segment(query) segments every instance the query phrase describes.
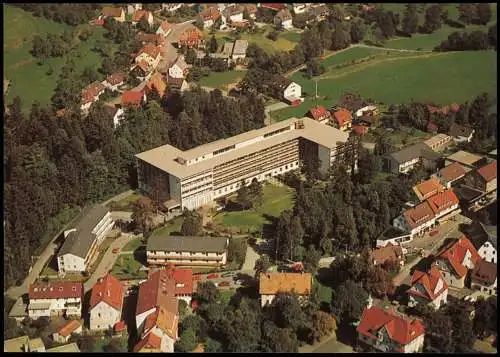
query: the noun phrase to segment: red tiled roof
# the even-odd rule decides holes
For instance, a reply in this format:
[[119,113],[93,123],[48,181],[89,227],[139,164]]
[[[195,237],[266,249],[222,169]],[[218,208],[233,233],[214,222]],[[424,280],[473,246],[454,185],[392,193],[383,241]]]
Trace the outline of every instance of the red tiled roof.
[[292,19],[292,15],[290,11],[286,8],[281,10],[275,15],[282,21],[284,21]]
[[481,259],[476,249],[468,239],[463,235],[459,238],[451,242],[446,246],[436,255],[436,259],[447,260],[450,264],[455,272],[459,277],[465,276],[468,270],[468,268],[462,265],[463,260],[468,250],[471,254],[471,260],[474,265]]
[[132,21],[137,22],[139,22],[140,21],[142,17],[146,16],[146,20],[148,16],[149,18],[149,13],[151,12],[144,10],[139,10],[135,12],[133,16]]
[[200,13],[200,18],[204,21],[213,20],[214,22],[218,20],[221,16],[221,14],[217,8],[213,7],[209,7]]
[[354,126],[353,130],[357,135],[361,136],[367,133],[369,129],[366,126],[362,125],[357,125],[355,126]]
[[452,190],[447,190],[436,194],[430,197],[426,200],[432,210],[436,215],[449,208],[454,205],[458,205],[459,201],[458,197],[455,194]]
[[99,278],[95,285],[93,286],[91,295],[90,304],[90,309],[94,308],[98,304],[101,302],[105,302],[106,303],[113,308],[120,311],[122,310],[123,302],[125,291],[125,286],[117,279],[111,274],[107,274],[104,278]]
[[158,93],[160,97],[164,97],[163,96],[165,93],[167,86],[162,77],[160,73],[156,73],[148,80],[146,84],[146,88],[150,91],[154,90]]
[[410,321],[406,316],[397,314],[394,310],[390,309],[385,310],[377,306],[373,306],[370,308],[364,310],[360,323],[357,328],[357,331],[365,336],[372,338],[377,338],[376,334],[381,328],[385,327],[390,339],[400,344],[406,345],[420,336],[424,334],[425,330],[423,323],[417,319]]
[[257,8],[255,4],[246,4],[244,5],[247,10],[249,14],[253,14],[257,12]]
[[94,82],[90,84],[89,84],[86,88],[82,90],[82,96],[85,98],[94,98],[98,96],[101,91],[105,90],[105,86],[100,82]]
[[477,173],[487,182],[489,182],[496,178],[497,163],[498,162],[494,161],[490,163],[478,169],[477,168]]
[[339,110],[335,112],[334,111],[334,116],[339,126],[340,127],[344,126],[346,123],[351,122],[352,122],[352,113],[348,110],[344,108],[343,108]]
[[105,22],[104,19],[96,19],[95,21],[95,25],[101,26],[104,25]]
[[139,52],[136,57],[143,53],[144,53],[155,59],[160,55],[161,50],[159,46],[156,46],[150,43],[147,43],[147,44],[143,46]]
[[140,105],[143,99],[143,92],[126,91],[122,94],[121,99],[121,103],[123,106],[130,105],[136,105],[136,106]]
[[114,326],[114,331],[117,332],[125,331],[127,327],[126,326],[125,322],[123,320],[119,320]]
[[[139,290],[136,312],[136,315],[161,305],[170,309],[174,309],[173,303],[170,298],[175,296],[176,290],[176,281],[170,277],[174,274],[164,269],[152,273],[145,282],[140,285]],[[192,291],[192,284],[191,286],[191,293]],[[178,276],[180,277],[182,273]]]
[[277,11],[281,10],[287,7],[286,6],[284,3],[263,3],[262,2],[261,7],[271,9]]
[[466,172],[462,165],[457,162],[455,162],[445,167],[439,171],[440,175],[447,181],[453,181],[458,179],[466,175]]
[[150,333],[142,339],[134,348],[134,352],[139,352],[144,349],[160,349],[161,339],[161,338],[156,335],[152,333]]
[[106,79],[106,80],[109,84],[114,86],[123,82],[125,78],[122,74],[118,73],[116,73],[109,75]]
[[136,40],[140,42],[150,42],[158,44],[162,43],[164,41],[164,37],[162,35],[158,34],[147,34],[143,32],[138,32],[136,36]]
[[311,116],[314,117],[312,118],[318,121],[323,120],[327,118],[330,118],[331,116],[330,112],[324,107],[320,105],[317,106],[310,109]]
[[58,282],[54,283],[31,284],[29,291],[29,299],[47,299],[70,298],[81,298],[83,295],[83,284],[74,282]]
[[196,28],[191,28],[193,29],[188,29],[183,32],[179,40],[180,45],[181,44],[186,43],[196,43],[204,39],[204,35],[203,34],[200,30]]
[[421,200],[425,200],[427,198],[432,196],[433,195],[445,190],[445,189],[440,183],[437,178],[433,177],[431,177],[431,178],[414,186],[413,188]]
[[175,295],[184,294],[192,295],[193,291],[193,276],[192,269],[168,269],[166,271],[168,276],[174,279],[176,285],[175,288]]
[[427,201],[425,201],[410,209],[406,210],[403,214],[411,228],[415,228],[433,219],[434,218],[434,214]]
[[[446,282],[443,278],[437,267],[432,265],[428,272],[424,272],[417,270],[413,273],[410,284],[412,287],[408,292],[409,294],[416,295],[423,297],[431,301],[435,300],[438,297],[449,287]],[[414,285],[419,284],[425,288],[425,294],[422,294]],[[438,283],[440,279],[443,284],[441,289],[435,293],[434,292]]]
[[115,17],[120,17],[122,13],[123,9],[119,7],[120,8],[110,7],[104,7],[102,12],[104,16]]
[[58,334],[63,337],[65,337],[69,336],[76,330],[80,327],[82,326],[78,321],[74,320],[71,321],[58,331]]
[[398,262],[403,259],[403,252],[401,246],[389,243],[385,246],[380,248],[374,249],[371,252],[371,256],[374,261],[375,259],[375,264],[382,264],[389,260]]
[[146,73],[148,73],[149,69],[149,67],[147,63],[148,62],[143,61],[139,61],[139,63],[137,64],[139,68],[143,70]]

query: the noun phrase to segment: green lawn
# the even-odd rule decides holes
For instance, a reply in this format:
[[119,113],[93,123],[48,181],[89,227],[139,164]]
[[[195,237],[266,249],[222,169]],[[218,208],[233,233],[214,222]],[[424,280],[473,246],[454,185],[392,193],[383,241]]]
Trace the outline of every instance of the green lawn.
[[296,42],[296,43],[300,42],[301,36],[301,34],[296,32],[292,32],[286,31],[288,32],[282,32],[279,37],[287,40],[292,42]]
[[245,71],[230,71],[226,72],[210,72],[209,76],[200,78],[200,84],[203,86],[227,90],[227,85],[237,82],[243,78],[245,74]]
[[381,52],[381,50],[373,48],[354,47],[350,49],[331,56],[320,62],[326,68],[362,58]]
[[141,265],[134,257],[134,254],[120,254],[117,259],[114,265],[111,273],[118,278],[145,278],[148,274],[144,271],[140,271]]
[[108,204],[108,207],[115,211],[127,211],[131,212],[133,207],[133,203],[139,199],[142,195],[136,192],[134,192],[134,193],[126,197],[119,201],[113,201]]
[[320,283],[315,277],[314,280],[314,284],[318,284],[319,290],[319,294],[320,302],[323,302],[329,305],[331,305],[330,304],[332,300],[332,288],[329,287]]
[[[439,105],[469,101],[482,92],[489,92],[494,99],[497,95],[496,88],[497,55],[494,51],[463,52],[426,55],[421,55],[416,58],[405,58],[373,64],[363,64],[351,66],[346,69],[335,69],[329,71],[328,76],[339,76],[318,80],[318,93],[320,97],[318,104],[330,106],[337,102],[341,95],[346,92],[357,92],[363,97],[387,104],[398,104],[408,102],[412,100],[423,101],[432,101]],[[294,116],[301,117],[315,104],[313,98],[308,98],[299,106],[286,108],[273,113],[273,120],[283,120]],[[291,77],[300,84],[307,96],[313,93],[313,81],[303,77],[300,72]]]
[[167,222],[165,226],[158,229],[153,232],[152,236],[167,236],[174,232],[180,232],[184,217],[180,216],[174,219]]
[[261,228],[267,221],[264,215],[268,215],[278,217],[283,210],[293,207],[294,191],[290,187],[286,186],[277,187],[267,183],[263,188],[264,193],[262,206],[254,210],[226,212],[221,212],[214,217],[214,225],[220,225],[229,229],[235,229],[241,232],[255,232],[260,231]]
[[145,245],[145,239],[141,237],[137,237],[139,238],[135,238],[129,242],[123,247],[121,251],[126,252],[131,252],[135,251],[138,248],[143,245]]
[[[49,104],[62,67],[70,56],[74,59],[76,72],[81,73],[85,67],[100,68],[102,58],[91,50],[97,40],[108,41],[103,36],[105,30],[100,27],[92,27],[93,35],[85,42],[80,42],[77,47],[61,58],[54,58],[47,60],[41,65],[37,65],[37,59],[32,56],[30,52],[32,48],[32,38],[36,35],[43,36],[48,33],[62,34],[67,29],[72,30],[77,28],[51,21],[41,17],[37,18],[20,8],[4,5],[4,76],[12,82],[7,97],[9,104],[15,96],[21,96],[23,111],[27,112],[35,100],[43,104]],[[50,68],[54,71],[51,75],[46,75]],[[86,24],[78,27],[91,26]]]

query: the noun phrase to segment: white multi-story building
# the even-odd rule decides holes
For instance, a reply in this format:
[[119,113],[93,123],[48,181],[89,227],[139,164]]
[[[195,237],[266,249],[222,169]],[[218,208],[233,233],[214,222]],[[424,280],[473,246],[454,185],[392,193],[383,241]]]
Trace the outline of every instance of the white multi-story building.
[[89,311],[90,317],[90,330],[105,330],[112,327],[121,320],[124,296],[126,288],[121,282],[110,274],[108,274],[103,278],[99,278],[95,285],[93,286],[91,295]]
[[203,145],[184,152],[170,145],[165,145],[136,155],[138,170],[139,189],[148,193],[156,192],[169,208],[195,209],[216,199],[236,192],[244,181],[247,186],[254,180],[261,181],[299,168],[301,163],[310,160],[319,160],[319,171],[326,175],[332,163],[339,160],[356,160],[355,145],[347,144],[348,134],[308,118],[298,119],[292,118],[269,126]]
[[56,316],[72,316],[80,318],[82,311],[83,284],[71,282],[59,282],[55,283],[34,284],[30,286],[29,293],[29,297],[28,314],[30,318],[35,319],[43,316],[47,317]]

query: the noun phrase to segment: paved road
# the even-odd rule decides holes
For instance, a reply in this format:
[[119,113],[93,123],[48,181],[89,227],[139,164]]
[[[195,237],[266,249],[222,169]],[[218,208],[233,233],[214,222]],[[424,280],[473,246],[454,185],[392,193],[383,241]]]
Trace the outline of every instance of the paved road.
[[245,261],[240,271],[247,274],[253,275],[254,271],[255,263],[260,257],[260,256],[251,246],[247,246],[247,250],[246,254]]

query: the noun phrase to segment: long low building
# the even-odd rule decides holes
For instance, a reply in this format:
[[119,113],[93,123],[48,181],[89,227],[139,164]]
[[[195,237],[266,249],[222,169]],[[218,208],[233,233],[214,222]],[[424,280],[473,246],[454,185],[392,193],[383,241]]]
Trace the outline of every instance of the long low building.
[[308,118],[297,119],[292,118],[287,120],[225,139],[206,144],[186,151],[182,151],[170,145],[165,145],[136,155],[139,187],[144,192],[150,194],[154,192],[161,201],[167,201],[167,208],[195,209],[216,199],[237,191],[243,180],[248,186],[254,179],[261,181],[299,168],[302,162],[319,160],[320,164],[319,171],[326,174],[334,161],[356,157],[355,145],[347,144],[348,134],[332,127],[326,126]]
[[146,251],[147,251],[147,262],[151,265],[168,265],[170,264],[178,266],[222,266],[226,264],[229,239],[224,237],[204,237],[182,236],[172,236],[168,237],[162,236],[151,236],[148,240]]

